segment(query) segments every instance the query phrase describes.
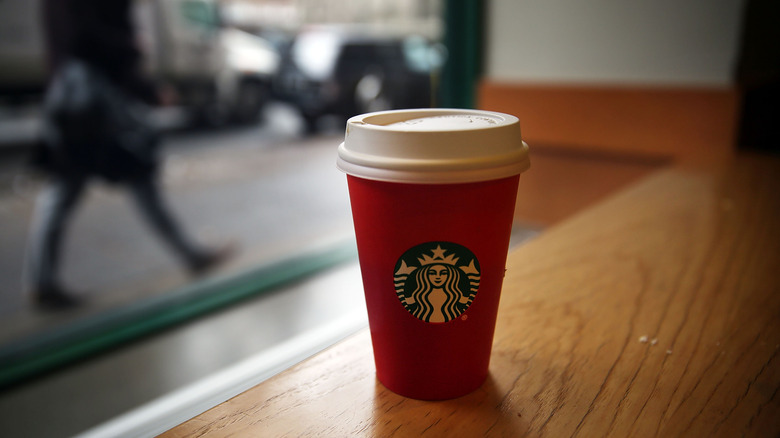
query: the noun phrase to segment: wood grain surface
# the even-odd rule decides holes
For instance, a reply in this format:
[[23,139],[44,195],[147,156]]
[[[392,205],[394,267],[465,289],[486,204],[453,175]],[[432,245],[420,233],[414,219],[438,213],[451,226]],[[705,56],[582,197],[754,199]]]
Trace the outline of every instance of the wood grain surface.
[[456,436],[643,437],[778,436],[780,432],[780,366],[780,177],[780,161],[763,157],[741,157],[722,170],[664,170],[562,223],[514,251],[509,258],[488,381],[476,392],[452,401],[426,402],[403,398],[385,389],[375,378],[367,330],[165,433],[166,437],[205,436]]
[[515,223],[546,228],[570,217],[616,192],[664,167],[669,166],[669,161],[648,159],[642,157],[573,150],[535,144],[529,151],[532,167],[521,175],[518,191],[515,213]]

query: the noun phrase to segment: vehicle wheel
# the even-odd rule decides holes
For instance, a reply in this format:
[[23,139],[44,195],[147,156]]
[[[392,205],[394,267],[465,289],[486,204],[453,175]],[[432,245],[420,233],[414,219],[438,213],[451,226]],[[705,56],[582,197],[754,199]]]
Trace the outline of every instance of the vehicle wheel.
[[241,123],[251,123],[257,121],[264,105],[268,94],[265,87],[261,83],[252,81],[246,81],[241,84],[233,112],[233,117],[236,122]]
[[303,113],[302,118],[304,126],[304,131],[306,135],[309,135],[317,133],[318,127],[319,116],[315,114],[309,114]]
[[228,123],[230,118],[230,113],[229,108],[225,104],[218,102],[215,96],[211,96],[208,100],[194,107],[193,110],[194,121],[197,126],[211,128],[222,127]]
[[388,110],[393,108],[392,101],[384,79],[381,74],[373,73],[368,73],[361,78],[355,86],[354,99],[358,113],[364,113],[378,111]]

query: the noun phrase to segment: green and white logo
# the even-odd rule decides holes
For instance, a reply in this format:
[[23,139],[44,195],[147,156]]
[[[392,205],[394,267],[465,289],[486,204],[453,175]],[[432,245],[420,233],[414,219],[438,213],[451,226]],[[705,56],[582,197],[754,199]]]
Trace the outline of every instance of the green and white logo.
[[408,250],[399,258],[394,271],[395,290],[400,301],[411,314],[422,321],[434,323],[442,323],[457,318],[472,304],[480,284],[480,267],[476,256],[466,247],[450,242],[428,242],[416,246]]

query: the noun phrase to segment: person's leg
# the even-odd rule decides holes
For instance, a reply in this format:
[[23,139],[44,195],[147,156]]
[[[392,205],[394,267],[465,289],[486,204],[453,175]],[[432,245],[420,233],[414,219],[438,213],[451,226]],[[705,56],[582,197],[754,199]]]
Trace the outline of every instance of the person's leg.
[[161,195],[157,184],[151,177],[129,181],[129,186],[134,196],[136,203],[146,219],[158,233],[171,247],[193,273],[200,273],[221,262],[229,256],[232,251],[229,247],[214,250],[201,247],[188,237],[183,231],[170,212]]
[[86,184],[86,179],[76,176],[72,177],[61,177],[53,180],[41,191],[36,202],[35,215],[32,226],[29,254],[30,258],[30,271],[34,296],[37,303],[44,307],[68,307],[78,304],[79,300],[75,297],[66,293],[60,285],[57,278],[63,240],[68,223],[72,213],[82,194]]

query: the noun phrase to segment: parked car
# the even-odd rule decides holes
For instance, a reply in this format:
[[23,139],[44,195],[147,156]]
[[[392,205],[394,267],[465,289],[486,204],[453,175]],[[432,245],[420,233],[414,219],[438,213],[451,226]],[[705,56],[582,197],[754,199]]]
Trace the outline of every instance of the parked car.
[[[152,77],[175,92],[179,105],[192,112],[198,120],[211,124],[219,124],[229,121],[247,122],[254,120],[269,97],[272,78],[276,75],[279,64],[279,55],[273,46],[263,38],[223,25],[218,0],[139,0],[133,3],[134,20],[138,28],[139,41],[145,54],[144,60]],[[1,0],[0,8],[0,96],[26,95],[33,96],[42,94],[47,82],[42,31],[40,20],[39,2],[27,0]]]
[[421,37],[380,37],[329,30],[314,30],[300,33],[294,41],[287,55],[282,61],[277,78],[274,83],[275,94],[298,107],[305,122],[307,131],[316,131],[318,118],[327,114],[334,114],[344,118],[357,114],[388,109],[427,107],[433,106],[435,89],[433,83],[443,60],[442,52],[433,44]]

